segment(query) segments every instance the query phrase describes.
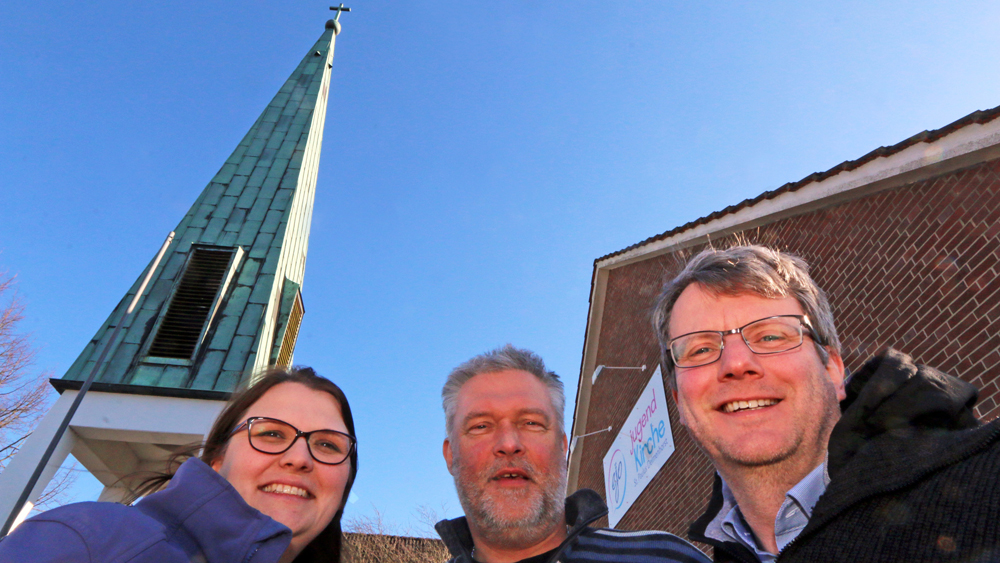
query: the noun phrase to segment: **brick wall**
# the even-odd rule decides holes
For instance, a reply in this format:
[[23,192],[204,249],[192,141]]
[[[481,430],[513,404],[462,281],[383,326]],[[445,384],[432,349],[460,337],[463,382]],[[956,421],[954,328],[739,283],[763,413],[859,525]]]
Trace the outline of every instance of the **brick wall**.
[[[986,421],[1000,414],[1000,271],[1000,160],[994,160],[951,173],[776,222],[738,235],[742,241],[769,245],[799,254],[812,265],[812,276],[830,297],[842,342],[845,364],[852,370],[886,346],[892,346],[914,356],[916,360],[970,381],[981,389],[977,414]],[[658,365],[657,342],[650,326],[649,312],[660,285],[679,271],[685,257],[702,250],[698,247],[685,250],[683,256],[667,254],[610,271],[596,365],[625,366]],[[618,525],[619,529],[663,529],[685,537],[688,524],[703,510],[711,488],[711,466],[678,422],[675,404],[668,403],[676,450]],[[617,431],[648,381],[651,369],[645,372],[605,371],[593,386],[586,433],[612,425]],[[584,440],[578,485],[604,493],[602,461],[615,436],[607,432]],[[716,247],[729,245],[735,238],[714,241]]]

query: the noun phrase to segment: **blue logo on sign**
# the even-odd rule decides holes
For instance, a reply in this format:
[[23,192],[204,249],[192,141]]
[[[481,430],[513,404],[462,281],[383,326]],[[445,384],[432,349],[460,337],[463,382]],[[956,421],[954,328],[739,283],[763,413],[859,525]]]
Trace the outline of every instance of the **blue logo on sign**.
[[616,509],[620,508],[624,502],[625,492],[627,484],[627,471],[623,452],[619,449],[614,452],[610,461],[608,471],[609,487],[612,497],[609,504],[613,504]]

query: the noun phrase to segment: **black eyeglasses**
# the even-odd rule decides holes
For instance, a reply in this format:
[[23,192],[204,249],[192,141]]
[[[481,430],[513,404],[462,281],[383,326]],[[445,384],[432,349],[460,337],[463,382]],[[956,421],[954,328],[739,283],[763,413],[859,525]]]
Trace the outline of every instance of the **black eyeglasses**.
[[307,432],[300,431],[292,425],[280,420],[266,417],[251,417],[232,431],[231,436],[246,428],[251,447],[259,452],[275,455],[288,451],[299,437],[304,437],[311,457],[320,464],[337,465],[347,460],[356,446],[356,439],[351,435],[334,430],[324,429]]
[[740,334],[749,349],[754,353],[760,355],[774,354],[791,350],[802,345],[804,331],[812,336],[813,332],[806,315],[778,315],[757,320],[740,327],[725,331],[699,331],[681,335],[671,340],[668,345],[672,359],[677,367],[684,368],[700,367],[719,361],[724,347],[724,336],[732,334]]

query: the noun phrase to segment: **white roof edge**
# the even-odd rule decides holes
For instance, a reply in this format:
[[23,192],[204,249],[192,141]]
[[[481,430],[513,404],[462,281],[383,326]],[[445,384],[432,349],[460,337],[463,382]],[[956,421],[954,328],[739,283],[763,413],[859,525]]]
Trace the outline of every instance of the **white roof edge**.
[[594,269],[615,268],[649,256],[666,252],[675,247],[680,247],[699,242],[707,236],[722,232],[734,232],[746,227],[768,223],[764,219],[771,217],[777,218],[792,215],[798,210],[807,211],[814,207],[816,202],[833,198],[850,200],[851,194],[864,195],[877,184],[884,184],[874,189],[885,189],[899,185],[885,181],[906,174],[906,183],[920,180],[912,173],[932,167],[934,173],[941,173],[948,168],[935,166],[981,150],[1000,145],[1000,118],[983,124],[972,123],[932,142],[920,142],[888,156],[876,158],[853,170],[841,172],[824,180],[807,184],[799,188],[759,202],[673,235],[598,261]]

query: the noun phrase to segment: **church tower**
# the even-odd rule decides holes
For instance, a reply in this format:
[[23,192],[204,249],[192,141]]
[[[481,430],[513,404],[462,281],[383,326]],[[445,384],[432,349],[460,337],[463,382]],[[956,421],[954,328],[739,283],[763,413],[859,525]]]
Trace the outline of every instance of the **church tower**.
[[[106,487],[100,500],[121,500],[133,484],[120,479],[139,470],[162,470],[163,462],[178,448],[201,440],[231,392],[250,374],[272,365],[290,366],[300,325],[305,311],[301,293],[336,38],[340,31],[339,21],[329,20],[324,31],[175,229],[175,235],[159,262],[153,259],[64,376],[51,382],[62,395],[0,477],[0,518],[15,513],[25,516],[70,452]],[[83,383],[96,367],[98,374],[23,507],[17,502]],[[117,332],[117,326],[154,264],[155,268],[134,310]],[[106,347],[105,360],[96,365]]]

